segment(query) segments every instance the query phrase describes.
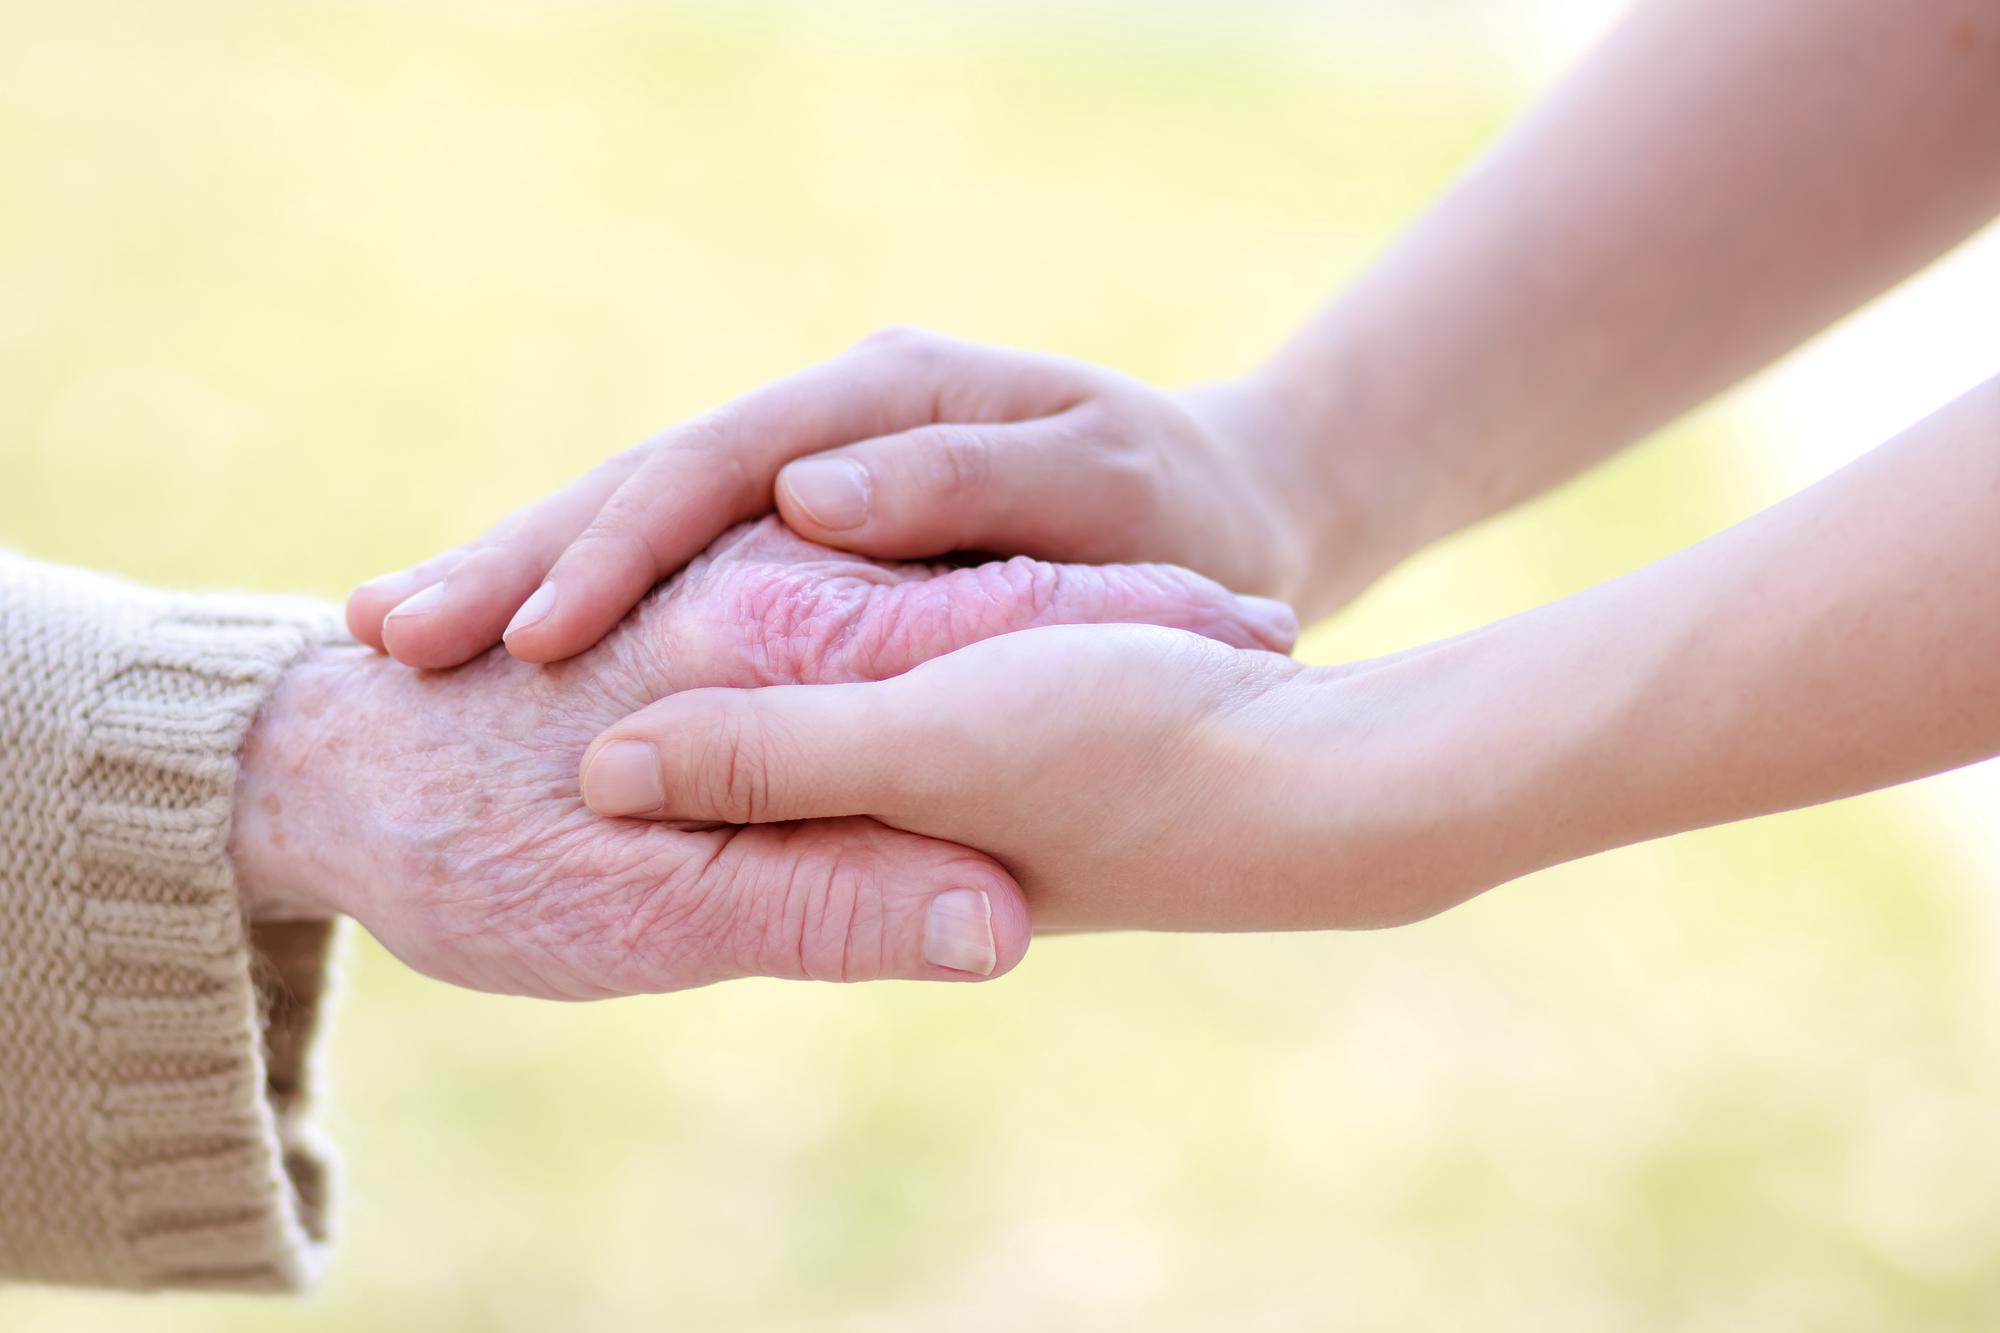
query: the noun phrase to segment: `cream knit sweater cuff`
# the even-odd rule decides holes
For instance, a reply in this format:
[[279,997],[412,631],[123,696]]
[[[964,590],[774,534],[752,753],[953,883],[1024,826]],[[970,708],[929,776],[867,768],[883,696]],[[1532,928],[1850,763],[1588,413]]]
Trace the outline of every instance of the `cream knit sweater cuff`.
[[323,1263],[329,1161],[307,1124],[307,1056],[320,1004],[332,929],[326,922],[246,927],[227,853],[239,745],[283,668],[314,644],[343,638],[328,607],[279,599],[172,596],[0,554],[0,1278],[137,1287],[196,1286],[284,1290],[308,1285]]

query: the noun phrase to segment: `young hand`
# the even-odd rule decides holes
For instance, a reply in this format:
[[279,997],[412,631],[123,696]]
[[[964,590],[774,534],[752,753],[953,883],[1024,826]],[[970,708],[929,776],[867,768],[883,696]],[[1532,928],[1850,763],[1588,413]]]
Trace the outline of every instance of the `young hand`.
[[764,825],[867,814],[882,823],[979,848],[1005,864],[1029,896],[1037,928],[1276,929],[1387,925],[1425,916],[1485,886],[1476,867],[1455,876],[1409,846],[1442,830],[1425,822],[1443,811],[1419,778],[1437,727],[1395,725],[1408,673],[1384,668],[1393,688],[1353,672],[1308,669],[1276,653],[1242,650],[1179,631],[1124,625],[1035,629],[986,640],[881,683],[744,690],[702,689],[672,695],[609,729],[592,744],[581,769],[584,798],[599,814]]
[[[502,640],[517,658],[545,663],[577,654],[603,636],[661,579],[676,571],[729,524],[770,511],[773,502],[795,532],[826,545],[894,560],[976,549],[1090,564],[1150,560],[1184,565],[1239,591],[1289,599],[1304,590],[1321,558],[1329,499],[1277,395],[1250,381],[1173,394],[1083,363],[896,330],[873,336],[837,358],[773,383],[611,460],[565,489],[508,517],[473,544],[356,589],[347,608],[354,635],[413,666],[460,664]],[[1339,563],[1350,578],[1364,577],[1357,552],[1369,510],[1357,504]]]
[[1038,925],[1227,929],[1375,925],[1414,920],[1538,867],[1670,833],[1842,797],[2000,754],[2000,376],[1849,467],[1779,506],[1652,566],[1478,631],[1374,661],[1320,669],[1166,630],[1116,626],[1032,629],[985,640],[881,683],[686,692],[660,701],[598,737],[583,760],[584,799],[600,813],[749,823],[857,815],[993,853],[1029,893]]

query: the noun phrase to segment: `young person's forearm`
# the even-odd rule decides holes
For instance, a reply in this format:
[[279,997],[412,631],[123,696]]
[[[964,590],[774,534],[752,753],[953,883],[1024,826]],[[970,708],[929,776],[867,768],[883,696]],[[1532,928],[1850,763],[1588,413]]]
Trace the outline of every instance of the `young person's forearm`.
[[1382,926],[1415,920],[1539,867],[1672,832],[1834,798],[2000,754],[2000,378],[1858,464],[1768,513],[1654,566],[1524,616],[1389,658],[1320,669],[1173,631],[1130,625],[1043,628],[994,637],[876,683],[677,691],[600,733],[581,765],[583,797],[600,815],[739,824],[860,817],[989,853],[1016,874],[1043,926],[1245,930]]
[[1973,0],[1647,0],[1575,75],[1501,142],[1359,282],[1276,356],[1262,374],[1293,404],[1326,469],[1370,469],[1372,487],[1403,519],[1406,549],[1537,493],[1706,399],[1953,246],[2000,209],[2000,8]]
[[1666,834],[1835,799],[2000,755],[2000,386],[1998,377],[1854,465],[1776,508],[1652,567],[1462,638],[1361,668],[1333,687],[1348,696],[1386,698],[1426,784],[1405,784],[1436,799],[1405,825],[1453,831],[1414,852],[1430,866],[1412,873],[1416,892],[1456,895],[1542,866]]

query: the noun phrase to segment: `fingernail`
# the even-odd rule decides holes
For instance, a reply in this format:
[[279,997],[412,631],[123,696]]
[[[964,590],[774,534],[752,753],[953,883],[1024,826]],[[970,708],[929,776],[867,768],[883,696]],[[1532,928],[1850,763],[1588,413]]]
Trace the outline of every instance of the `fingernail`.
[[931,900],[927,911],[923,957],[933,965],[983,976],[991,975],[997,963],[989,900],[984,892],[968,889],[952,889],[939,894]]
[[620,816],[660,811],[665,803],[657,753],[651,743],[634,740],[618,740],[606,744],[593,755],[583,772],[581,780],[583,797],[592,810],[607,816]]
[[818,526],[837,531],[851,529],[864,523],[869,515],[870,495],[868,473],[857,464],[847,459],[814,459],[792,463],[781,472],[780,479],[794,501]]
[[539,622],[547,616],[556,601],[556,591],[552,582],[544,582],[518,610],[503,633],[503,639],[509,638],[515,633]]
[[1288,651],[1297,640],[1300,627],[1296,614],[1288,604],[1271,598],[1243,595],[1236,598],[1240,615],[1270,644],[1282,651]]
[[400,603],[388,612],[385,619],[411,615],[424,615],[436,610],[443,599],[446,585],[444,581],[432,584]]

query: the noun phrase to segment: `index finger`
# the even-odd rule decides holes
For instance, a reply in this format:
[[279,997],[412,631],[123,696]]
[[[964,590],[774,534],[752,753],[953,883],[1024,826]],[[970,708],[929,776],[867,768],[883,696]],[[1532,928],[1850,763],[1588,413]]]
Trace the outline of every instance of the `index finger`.
[[840,357],[793,374],[665,433],[556,561],[535,596],[538,614],[531,622],[507,627],[507,648],[525,661],[550,662],[582,652],[609,631],[658,581],[683,566],[730,525],[771,511],[776,472],[795,458],[931,422],[938,419],[1010,419],[1044,414],[1065,406],[1061,362],[927,338],[871,340]]

